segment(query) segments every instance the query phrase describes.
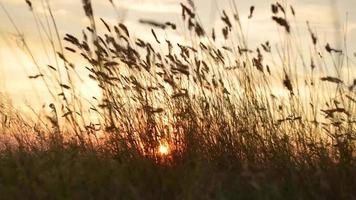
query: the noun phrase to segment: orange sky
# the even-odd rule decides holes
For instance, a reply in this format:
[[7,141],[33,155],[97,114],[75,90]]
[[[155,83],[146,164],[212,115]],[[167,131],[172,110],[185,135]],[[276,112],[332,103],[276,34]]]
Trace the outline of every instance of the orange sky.
[[[39,105],[46,102],[46,92],[41,81],[31,81],[26,77],[37,73],[33,63],[27,54],[23,52],[19,38],[4,12],[0,9],[0,92],[9,94],[14,100],[17,105],[25,102]],[[110,22],[114,23],[120,20],[125,22],[135,35],[152,40],[150,33],[150,27],[146,27],[138,23],[138,19],[149,19],[171,21],[178,24],[178,31],[169,33],[169,37],[178,40],[182,40],[182,24],[180,20],[180,10],[179,1],[175,0],[116,0],[115,2],[119,8],[117,12],[110,6],[109,1],[103,0],[93,0],[95,14]],[[292,1],[297,12],[296,23],[301,27],[301,37],[309,37],[306,33],[305,21],[309,20],[322,41],[331,41],[335,43],[334,37],[346,21],[346,13],[348,13],[348,36],[350,52],[356,51],[356,12],[354,12],[356,1],[352,0],[341,0],[337,1],[327,0],[300,0]],[[253,48],[257,44],[268,39],[276,37],[276,26],[270,19],[270,3],[275,1],[257,0],[236,0],[246,32],[249,37],[249,43]],[[8,11],[25,37],[39,63],[43,65],[53,62],[53,58],[48,58],[45,53],[48,43],[42,44],[31,13],[23,0],[0,0],[0,1]],[[51,0],[51,5],[62,37],[65,33],[80,34],[83,27],[87,25],[87,21],[82,10],[81,1],[65,0]],[[229,9],[229,0],[195,0],[204,27],[212,27],[219,24],[221,9]],[[42,17],[45,12],[41,3],[45,0],[33,0],[33,6],[36,12]],[[247,20],[250,5],[255,5],[256,9],[253,20]],[[91,93],[94,85],[84,85],[83,90],[90,88]],[[338,28],[337,23],[341,24]]]

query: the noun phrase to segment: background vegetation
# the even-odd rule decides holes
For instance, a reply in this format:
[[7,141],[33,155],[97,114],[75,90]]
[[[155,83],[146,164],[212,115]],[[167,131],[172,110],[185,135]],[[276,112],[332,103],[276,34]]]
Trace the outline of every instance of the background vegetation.
[[[293,22],[298,16],[293,7],[287,4],[276,3],[271,5],[271,19],[275,22],[281,38],[277,44],[265,41],[255,48],[248,47],[237,9],[221,12],[223,27],[205,31],[196,14],[194,3],[181,4],[182,17],[190,36],[187,40],[177,43],[156,34],[157,30],[176,30],[177,26],[170,22],[140,21],[152,27],[151,32],[155,42],[151,43],[137,37],[122,23],[110,24],[94,15],[90,0],[83,0],[83,9],[91,24],[75,35],[67,33],[63,38],[59,35],[54,16],[47,1],[46,6],[49,16],[45,19],[38,18],[31,1],[26,1],[44,37],[52,42],[52,51],[47,52],[56,56],[56,63],[45,66],[37,65],[38,74],[28,77],[42,80],[54,102],[46,106],[47,112],[29,120],[13,107],[4,97],[0,103],[1,136],[0,171],[0,195],[6,199],[356,199],[356,162],[355,158],[356,120],[356,77],[350,72],[351,64],[347,49],[338,49],[329,44],[321,44],[310,26],[305,24],[310,36],[309,44],[301,42]],[[92,96],[95,103],[81,97],[75,83],[84,76],[94,81],[100,90],[100,96]],[[86,66],[78,66],[72,60],[73,56],[81,57]],[[158,151],[162,146],[168,147],[168,154]],[[31,56],[31,50],[23,39],[25,50]],[[254,9],[252,5],[249,18],[253,17]],[[42,24],[45,20],[51,23],[47,26]]]

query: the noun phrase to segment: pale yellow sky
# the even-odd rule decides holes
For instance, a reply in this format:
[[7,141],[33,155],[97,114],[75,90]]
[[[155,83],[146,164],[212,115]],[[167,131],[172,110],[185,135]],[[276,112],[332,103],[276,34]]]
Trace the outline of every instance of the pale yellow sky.
[[[21,49],[21,42],[3,10],[0,11],[0,91],[5,91],[12,96],[17,104],[25,102],[33,103],[38,102],[45,103],[45,96],[46,92],[41,81],[28,80],[27,76],[38,73],[32,61]],[[354,52],[356,48],[356,7],[356,1],[352,0],[297,0],[293,1],[286,1],[293,4],[297,13],[296,23],[301,31],[300,37],[308,38],[305,22],[310,21],[312,27],[318,34],[321,41],[330,41],[335,44],[334,36],[342,30],[345,23],[348,22],[348,37],[350,52]],[[138,24],[138,19],[151,19],[159,21],[171,21],[178,24],[178,31],[169,33],[168,36],[177,40],[182,40],[183,29],[180,16],[180,1],[176,0],[114,0],[119,9],[115,11],[110,5],[108,0],[93,0],[93,5],[96,16],[101,17],[110,22],[114,23],[120,20],[124,21],[134,35],[152,40],[149,27]],[[251,48],[271,38],[278,38],[275,25],[270,19],[271,14],[270,4],[276,1],[262,0],[236,0]],[[53,62],[53,57],[48,59],[38,34],[34,20],[24,0],[0,0],[24,35],[35,56],[40,64],[44,65]],[[80,34],[83,27],[89,24],[83,14],[81,0],[50,0],[61,36],[67,33]],[[209,29],[214,26],[218,26],[220,22],[220,14],[222,9],[229,9],[230,0],[195,0],[199,15],[205,27]],[[41,3],[45,0],[32,0],[35,11],[41,15],[45,13]],[[248,21],[249,8],[253,4],[256,8],[254,17]],[[82,86],[86,88],[95,86]]]

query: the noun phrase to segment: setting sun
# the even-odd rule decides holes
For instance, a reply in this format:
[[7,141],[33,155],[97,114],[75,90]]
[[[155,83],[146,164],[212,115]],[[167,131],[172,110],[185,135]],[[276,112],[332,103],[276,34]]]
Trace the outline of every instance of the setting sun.
[[167,155],[169,152],[169,146],[166,144],[162,144],[159,146],[159,150],[158,150],[161,155]]

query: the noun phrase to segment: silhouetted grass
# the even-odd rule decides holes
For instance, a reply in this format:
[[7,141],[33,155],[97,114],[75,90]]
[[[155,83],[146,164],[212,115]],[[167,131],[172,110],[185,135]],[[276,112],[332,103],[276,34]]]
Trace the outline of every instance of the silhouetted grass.
[[[53,14],[46,20],[54,23],[48,27],[58,38],[47,36],[51,42],[53,51],[47,52],[58,59],[56,63],[44,67],[38,66],[39,74],[31,75],[30,80],[42,78],[54,100],[45,116],[38,115],[38,119],[26,120],[6,102],[2,102],[0,116],[3,135],[0,158],[0,195],[10,199],[274,199],[356,199],[355,125],[356,83],[351,79],[346,80],[342,73],[345,65],[337,59],[350,59],[344,51],[321,43],[309,25],[311,51],[307,54],[300,52],[305,49],[294,29],[293,20],[298,17],[293,7],[278,3],[272,4],[271,18],[282,31],[283,40],[276,44],[266,41],[253,49],[248,46],[237,10],[223,11],[221,19],[224,25],[221,29],[205,30],[196,15],[194,3],[182,4],[182,18],[191,36],[187,41],[172,41],[157,34],[157,30],[173,31],[179,28],[173,22],[159,22],[143,19],[141,23],[152,26],[151,33],[155,43],[150,43],[137,37],[123,23],[109,24],[103,19],[96,21],[90,0],[83,0],[83,8],[91,24],[84,29],[81,38],[67,33],[59,46],[54,45],[60,38]],[[85,69],[89,78],[97,84],[101,94],[88,101],[80,96],[75,81],[78,77],[78,68]],[[72,54],[79,56],[87,63],[85,67],[76,66],[70,58]],[[42,22],[33,9],[31,1],[27,1],[38,25]],[[159,152],[160,145],[168,145],[169,152],[166,156]],[[253,19],[254,9],[252,5],[248,19]],[[53,13],[46,0],[48,13]],[[99,31],[99,26],[106,30]]]

